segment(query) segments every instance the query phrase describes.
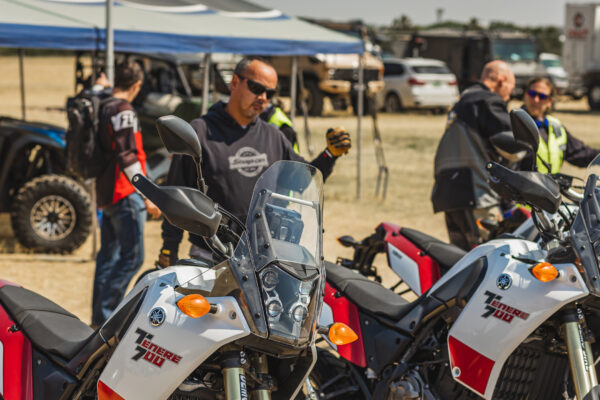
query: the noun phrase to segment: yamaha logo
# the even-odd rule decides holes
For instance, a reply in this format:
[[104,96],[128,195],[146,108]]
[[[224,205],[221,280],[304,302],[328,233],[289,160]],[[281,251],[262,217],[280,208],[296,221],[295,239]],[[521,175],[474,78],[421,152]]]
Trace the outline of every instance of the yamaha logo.
[[512,279],[509,274],[503,273],[498,277],[496,282],[499,289],[505,290],[509,289],[512,283]]
[[152,326],[159,326],[164,322],[165,318],[165,312],[161,307],[157,307],[153,309],[152,309],[149,316],[149,321]]

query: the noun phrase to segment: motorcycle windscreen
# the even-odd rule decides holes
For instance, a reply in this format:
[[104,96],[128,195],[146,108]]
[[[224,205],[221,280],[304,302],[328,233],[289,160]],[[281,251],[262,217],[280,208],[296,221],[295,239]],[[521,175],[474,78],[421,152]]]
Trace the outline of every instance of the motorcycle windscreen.
[[323,291],[322,234],[322,218],[323,184],[321,172],[309,164],[287,161],[275,163],[261,176],[255,186],[246,224],[248,232],[249,246],[262,299],[261,315],[265,315],[269,331],[269,338],[294,346],[301,346],[310,340],[316,316],[320,313],[320,297]]
[[600,296],[600,281],[596,278],[599,272],[598,255],[600,255],[600,155],[589,164],[586,173],[586,184],[583,199],[579,205],[579,211],[570,230],[573,247],[585,269],[584,278],[592,295]]

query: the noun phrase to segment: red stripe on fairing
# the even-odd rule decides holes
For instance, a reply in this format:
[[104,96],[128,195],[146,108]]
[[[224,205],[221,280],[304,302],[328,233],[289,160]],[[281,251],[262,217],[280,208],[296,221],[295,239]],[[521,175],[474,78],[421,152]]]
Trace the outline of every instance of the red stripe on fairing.
[[327,282],[325,288],[324,301],[332,308],[333,318],[335,322],[340,322],[347,325],[358,335],[358,339],[351,343],[344,345],[337,345],[337,351],[341,357],[361,367],[366,367],[366,360],[361,331],[361,326],[357,306],[343,296],[337,297],[333,295],[338,291]]
[[[440,279],[440,269],[439,265],[435,260],[425,253],[407,238],[402,235],[402,228],[394,224],[388,223],[382,223],[381,226],[385,229],[386,233],[384,240],[392,245],[405,254],[411,259],[417,263],[418,267],[421,294],[425,293],[432,285]],[[388,253],[388,265],[391,265]]]
[[0,287],[7,286],[21,286],[17,284],[6,280],[0,279]]
[[[3,352],[2,365],[3,377],[3,398],[7,400],[33,400],[32,367],[32,349],[31,344],[21,331],[12,332],[9,328],[15,324],[1,306],[0,308],[0,340]],[[11,284],[4,281],[0,281],[0,286]]]
[[456,379],[468,386],[482,395],[484,395],[494,363],[494,361],[481,354],[452,336],[448,336],[448,344],[451,367],[458,367],[460,370],[460,374]]

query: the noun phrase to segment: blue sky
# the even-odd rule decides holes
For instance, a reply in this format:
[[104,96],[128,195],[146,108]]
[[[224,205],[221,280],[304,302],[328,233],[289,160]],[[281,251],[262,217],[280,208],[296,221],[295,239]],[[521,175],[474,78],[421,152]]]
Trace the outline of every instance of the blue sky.
[[[414,23],[423,24],[428,24],[436,21],[436,9],[444,8],[444,19],[467,21],[474,16],[482,22],[489,22],[490,20],[511,21],[519,25],[551,25],[562,26],[564,22],[564,16],[566,0],[505,0],[501,1],[479,0],[422,0],[416,1],[394,0],[251,0],[249,1],[268,7],[275,8],[291,15],[338,20],[344,20],[360,18],[369,23],[382,25],[391,23],[392,19],[405,13]],[[592,0],[569,0],[570,3],[588,3]]]

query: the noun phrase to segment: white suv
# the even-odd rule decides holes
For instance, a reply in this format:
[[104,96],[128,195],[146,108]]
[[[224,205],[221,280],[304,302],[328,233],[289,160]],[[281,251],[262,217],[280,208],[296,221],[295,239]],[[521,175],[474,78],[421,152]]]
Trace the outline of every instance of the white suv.
[[377,99],[377,107],[388,112],[397,112],[406,108],[425,108],[444,112],[456,102],[459,94],[456,76],[450,71],[444,62],[435,59],[415,58],[393,59],[384,59],[384,90],[379,92]]

